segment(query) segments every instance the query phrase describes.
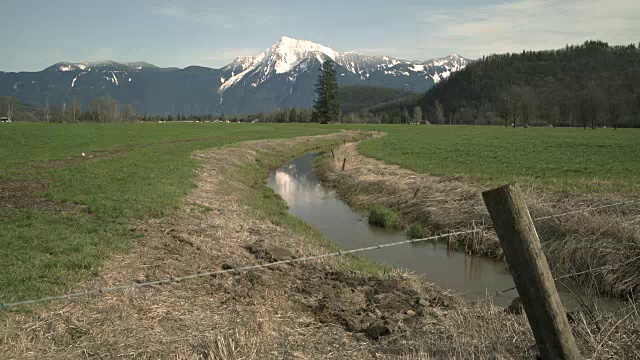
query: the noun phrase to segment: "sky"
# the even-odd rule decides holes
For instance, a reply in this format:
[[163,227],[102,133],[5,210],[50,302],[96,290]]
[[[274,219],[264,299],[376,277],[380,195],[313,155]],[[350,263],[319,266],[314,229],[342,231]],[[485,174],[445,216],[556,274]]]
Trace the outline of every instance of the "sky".
[[487,54],[559,48],[596,39],[615,44],[640,43],[640,0],[573,0],[524,1],[510,0],[484,1],[462,0],[437,1],[425,0],[339,0],[310,1],[300,0],[245,0],[241,1],[209,0],[1,0],[0,5],[0,71],[38,71],[60,61],[76,62],[108,60],[123,61],[145,61],[164,67],[197,65],[221,68],[237,57],[256,55],[276,42],[283,36],[313,41],[340,51],[354,51],[371,55],[385,55],[410,60],[424,60],[454,53],[473,59]]

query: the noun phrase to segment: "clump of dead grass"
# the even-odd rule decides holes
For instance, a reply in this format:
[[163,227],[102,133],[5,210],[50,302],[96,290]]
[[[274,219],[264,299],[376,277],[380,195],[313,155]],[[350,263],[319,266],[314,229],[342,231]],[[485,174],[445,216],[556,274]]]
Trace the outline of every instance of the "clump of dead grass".
[[[326,183],[337,189],[338,193],[354,208],[365,209],[375,206],[384,206],[395,210],[401,214],[404,222],[421,224],[436,234],[476,228],[482,229],[490,225],[490,219],[480,194],[487,186],[459,178],[439,177],[415,172],[360,155],[357,150],[357,144],[348,144],[334,150],[337,159],[348,158],[351,166],[341,172],[339,161],[326,157],[318,163],[319,174]],[[640,293],[640,210],[637,205],[614,206],[604,211],[587,212],[537,221],[536,226],[549,262],[556,277],[570,275],[575,284],[597,294],[625,298]],[[544,192],[532,185],[524,184],[523,188],[531,213],[534,218],[574,211],[617,202],[623,200],[609,195],[591,195]],[[446,239],[451,249],[501,259],[503,255],[495,232],[488,230]]]

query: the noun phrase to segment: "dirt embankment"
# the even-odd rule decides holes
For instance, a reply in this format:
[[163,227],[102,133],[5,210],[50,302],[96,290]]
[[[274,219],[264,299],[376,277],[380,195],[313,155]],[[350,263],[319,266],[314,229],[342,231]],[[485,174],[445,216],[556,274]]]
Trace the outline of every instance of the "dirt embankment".
[[[432,176],[418,173],[374,159],[363,156],[357,151],[357,143],[350,143],[333,150],[336,158],[333,162],[329,156],[319,164],[319,172],[324,181],[335,188],[348,203],[356,208],[367,209],[374,205],[383,205],[399,211],[408,223],[418,222],[430,228],[434,232],[448,232],[452,230],[464,230],[490,224],[490,220],[480,193],[488,187],[458,178]],[[602,295],[625,297],[640,293],[640,203],[612,207],[597,211],[590,211],[536,221],[536,225],[555,276],[583,273],[569,279]],[[533,219],[630,200],[608,196],[584,195],[566,193],[551,193],[525,186],[524,190]],[[500,258],[502,254],[496,235],[492,230],[483,233],[449,239],[449,245],[453,248],[471,253]],[[345,171],[341,171],[344,158],[347,159]]]
[[[135,289],[37,306],[29,312],[19,310],[0,313],[0,353],[2,358],[104,359],[108,358],[165,359],[299,359],[472,358],[512,358],[532,355],[536,348],[524,316],[510,314],[486,304],[470,305],[415,276],[399,272],[383,275],[364,275],[347,270],[352,259],[343,257],[329,260],[278,266],[264,270],[227,274],[167,285]],[[234,146],[199,152],[193,155],[203,163],[198,171],[197,188],[185,199],[182,207],[169,217],[133,224],[132,230],[143,235],[132,252],[112,258],[93,282],[79,286],[77,290],[164,278],[328,252],[324,244],[295,234],[290,228],[267,221],[259,208],[272,209],[268,206],[249,206],[248,198],[271,204],[281,202],[258,179],[290,157],[322,146],[361,139],[363,134],[344,132],[339,134],[291,139],[247,142]],[[603,354],[624,357],[635,349],[634,341],[628,342],[626,326],[605,327],[606,338],[595,332],[595,326],[579,315],[575,330],[584,354]]]

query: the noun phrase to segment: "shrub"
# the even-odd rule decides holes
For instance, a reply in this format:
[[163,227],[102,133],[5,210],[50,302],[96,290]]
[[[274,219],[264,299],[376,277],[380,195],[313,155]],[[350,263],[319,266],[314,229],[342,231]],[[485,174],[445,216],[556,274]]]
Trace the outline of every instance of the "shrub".
[[383,206],[376,206],[369,211],[369,224],[386,228],[398,228],[401,226],[400,219],[399,215],[393,210]]
[[406,234],[409,239],[419,239],[429,237],[431,234],[429,230],[424,228],[421,224],[417,223],[410,224],[406,231]]

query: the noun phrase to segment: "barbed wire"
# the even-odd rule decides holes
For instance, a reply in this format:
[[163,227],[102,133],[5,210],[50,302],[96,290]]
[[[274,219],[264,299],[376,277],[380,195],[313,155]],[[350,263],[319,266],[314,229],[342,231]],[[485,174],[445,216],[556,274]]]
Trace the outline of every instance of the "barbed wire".
[[442,238],[468,234],[483,231],[483,229],[472,229],[474,230],[459,231],[423,238],[406,240],[392,243],[380,244],[354,249],[318,255],[297,258],[278,261],[269,263],[232,268],[200,273],[179,277],[171,277],[164,279],[146,282],[126,284],[112,287],[108,287],[63,295],[52,296],[10,303],[0,303],[0,309],[6,309],[22,305],[30,305],[45,302],[59,300],[63,300],[85,296],[102,294],[121,290],[139,288],[172,283],[193,279],[228,273],[237,273],[252,270],[260,270],[275,266],[325,258],[334,257],[366,251],[380,249],[404,244],[435,240]]
[[584,209],[569,212],[558,214],[540,217],[532,220],[536,221],[545,220],[553,218],[565,216],[592,211],[599,210],[606,208],[624,205],[629,204],[639,204],[640,201],[634,200],[632,201],[627,201],[610,204],[595,207],[591,207]]
[[[533,219],[533,221],[537,221],[546,220],[554,218],[560,217],[593,211],[611,207],[619,206],[629,204],[636,204],[640,203],[640,201],[627,201],[610,204],[594,207],[558,214],[540,217]],[[611,269],[614,267],[611,265],[607,265],[605,266],[599,267],[560,276],[553,279],[555,281],[564,279],[575,276],[582,275],[593,272],[601,270]],[[503,290],[495,291],[494,296],[511,291],[516,290],[516,286],[514,286]]]
[[[255,270],[259,270],[279,265],[289,264],[299,262],[339,256],[411,243],[435,240],[443,238],[491,230],[493,226],[489,224],[470,230],[458,231],[417,239],[412,239],[391,243],[381,244],[360,248],[312,256],[296,258],[268,263],[200,273],[179,277],[171,277],[153,281],[125,284],[112,287],[107,287],[62,295],[52,296],[9,303],[0,303],[0,310],[3,310],[22,305],[30,305],[45,302],[70,299],[85,296],[96,295],[123,290],[153,286],[179,282],[198,278],[211,276],[228,273],[238,273],[244,271]],[[538,221],[592,211],[617,206],[634,203],[640,203],[640,201],[625,201],[596,207],[536,218],[532,221]],[[606,268],[610,268],[610,266],[592,269],[586,271],[562,276],[553,280],[557,280]],[[495,296],[505,292],[516,290],[515,286],[508,289],[496,291]]]
[[[610,204],[582,209],[563,213],[533,218],[532,221],[539,221],[571,215],[599,210],[612,207],[630,204],[640,204],[640,201],[634,200],[630,201],[627,201]],[[494,229],[493,224],[488,224],[481,227],[481,228],[486,230],[490,230]],[[484,223],[484,220],[473,220],[472,224],[480,223]]]
[[[567,274],[557,277],[553,278],[554,281],[557,281],[575,276],[581,275],[597,271],[608,269],[613,269],[614,267],[610,265],[606,265],[608,266],[604,266],[600,267],[573,273]],[[497,296],[503,293],[510,292],[508,291],[516,290],[516,286],[514,286],[509,288],[495,292],[494,295]]]

